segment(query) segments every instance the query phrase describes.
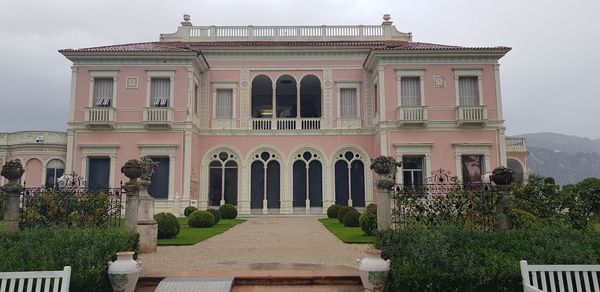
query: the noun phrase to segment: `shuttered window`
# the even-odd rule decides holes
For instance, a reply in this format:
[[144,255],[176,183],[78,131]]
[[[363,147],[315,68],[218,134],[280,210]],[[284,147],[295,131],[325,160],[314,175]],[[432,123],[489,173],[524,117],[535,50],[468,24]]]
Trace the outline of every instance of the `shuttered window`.
[[94,106],[99,107],[109,107],[112,105],[113,91],[113,78],[94,78]]
[[356,118],[358,110],[357,107],[357,88],[344,88],[340,90],[340,118]]
[[169,78],[151,78],[151,106],[156,107],[168,107],[170,98],[171,87],[171,83]]
[[231,118],[233,115],[233,89],[217,89],[216,94],[215,116],[218,118]]
[[459,89],[459,102],[461,106],[479,106],[479,96],[478,81],[478,77],[459,77],[458,83]]
[[401,106],[408,107],[421,106],[421,94],[420,77],[401,77]]

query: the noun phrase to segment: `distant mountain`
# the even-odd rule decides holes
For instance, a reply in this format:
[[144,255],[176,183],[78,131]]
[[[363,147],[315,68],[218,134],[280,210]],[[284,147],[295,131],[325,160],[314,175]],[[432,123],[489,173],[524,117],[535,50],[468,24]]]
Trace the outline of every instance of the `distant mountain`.
[[516,136],[526,138],[529,154],[529,168],[531,172],[544,176],[549,176],[554,178],[557,184],[561,185],[575,183],[587,177],[600,177],[600,139],[593,140],[588,138],[552,133],[534,133]]

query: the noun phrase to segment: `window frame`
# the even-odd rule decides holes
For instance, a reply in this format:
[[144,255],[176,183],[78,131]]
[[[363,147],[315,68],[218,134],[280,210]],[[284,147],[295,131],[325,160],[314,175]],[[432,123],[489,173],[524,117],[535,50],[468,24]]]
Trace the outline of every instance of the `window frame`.
[[[118,76],[119,70],[114,71],[110,71],[90,70],[89,73],[89,96],[88,107],[93,108],[91,107],[98,108],[98,107],[105,108],[116,108],[117,96],[118,80]],[[97,106],[95,100],[94,91],[95,93],[95,85],[96,79],[112,79],[113,85],[113,90],[111,99],[110,106]]]
[[[174,144],[139,144],[137,145],[140,150],[140,156],[159,157],[169,157],[169,174],[168,189],[169,191],[168,195],[167,200],[172,200],[176,198],[175,189],[175,166],[177,155],[177,151],[178,145]],[[157,199],[160,200],[165,200],[163,199]]]
[[[337,100],[337,120],[356,120],[361,118],[360,87],[360,82],[336,82]],[[356,92],[356,111],[355,116],[351,117],[341,117],[341,89],[354,89]]]
[[464,181],[462,173],[462,155],[482,155],[483,157],[482,163],[483,163],[481,176],[486,174],[491,173],[491,148],[492,144],[488,143],[473,144],[463,143],[464,144],[458,143],[453,144],[455,151],[456,169],[455,167],[456,175],[461,182]]
[[[426,182],[426,160],[425,155],[412,155],[408,154],[406,155],[402,155],[402,176],[404,179],[404,172],[410,172],[412,181],[412,186],[424,185]],[[421,160],[421,167],[420,169],[412,168],[404,168],[405,163],[404,162],[405,157],[406,158],[417,158]],[[415,172],[419,172],[420,170],[421,174],[421,180],[418,185],[415,182],[415,178],[414,176]]]
[[476,77],[478,85],[478,106],[484,106],[483,99],[484,101],[483,90],[483,69],[453,69],[454,73],[455,85],[455,90],[456,106],[462,106],[460,103],[459,80],[462,77]]
[[[175,71],[146,71],[146,107],[153,108],[173,108],[174,100],[174,85]],[[166,106],[157,106],[153,105],[151,93],[152,79],[164,79],[170,79],[170,89],[168,101]]]
[[[424,83],[425,75],[425,69],[411,69],[407,70],[396,70],[397,92],[397,107],[404,107],[402,104],[402,88],[401,84],[402,78],[419,78],[420,88],[420,103],[419,107],[425,106],[425,81]],[[405,107],[411,107],[410,105]]]
[[[396,156],[398,161],[403,161],[403,156],[423,156],[423,183],[426,183],[432,169],[431,163],[432,159],[432,151],[433,143],[399,143],[393,145],[396,150]],[[396,179],[398,184],[403,184],[403,175],[396,175]],[[400,173],[404,174],[403,173],[404,167],[403,164],[400,168]]]

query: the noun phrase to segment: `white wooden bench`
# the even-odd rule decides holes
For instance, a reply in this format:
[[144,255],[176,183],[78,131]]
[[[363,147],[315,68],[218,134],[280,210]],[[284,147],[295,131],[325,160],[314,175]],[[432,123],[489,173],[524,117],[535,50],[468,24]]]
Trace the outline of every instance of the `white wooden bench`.
[[52,291],[53,292],[68,292],[70,283],[71,270],[71,266],[65,266],[62,271],[42,271],[20,272],[0,272],[0,292],[33,292],[31,291],[39,292],[43,291],[46,292]]
[[599,279],[600,275],[600,265],[529,265],[526,260],[521,260],[520,267],[522,276],[524,292],[552,292],[556,291],[565,292],[600,292]]

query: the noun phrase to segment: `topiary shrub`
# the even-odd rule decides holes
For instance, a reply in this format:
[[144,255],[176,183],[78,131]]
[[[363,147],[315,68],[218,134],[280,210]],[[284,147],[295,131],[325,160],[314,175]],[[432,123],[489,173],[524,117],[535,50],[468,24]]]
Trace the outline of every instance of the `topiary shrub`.
[[175,237],[179,233],[180,229],[180,225],[176,218],[174,214],[162,212],[154,215],[154,219],[157,221],[158,231],[158,239],[167,239]]
[[212,227],[215,223],[215,219],[211,212],[207,211],[195,210],[197,211],[192,212],[188,218],[188,225],[191,227],[207,228]]
[[220,212],[222,220],[223,219],[234,219],[236,218],[238,213],[236,207],[230,204],[225,204],[221,206],[220,206],[218,210]]
[[339,222],[343,224],[343,220],[345,215],[350,212],[355,211],[353,212],[358,212],[356,209],[350,206],[342,206],[338,212],[338,216],[337,217]]
[[343,223],[345,227],[359,227],[359,221],[360,213],[357,211],[350,211],[344,216]]
[[375,214],[373,215],[377,215],[377,205],[374,203],[370,203],[370,204],[366,206],[365,211],[365,212]]
[[359,220],[359,224],[364,234],[369,236],[374,235],[376,230],[377,230],[377,216],[374,214],[369,212],[365,212],[360,215]]
[[342,206],[333,204],[335,205],[331,205],[327,210],[327,214],[328,218],[337,218],[339,210],[343,207]]
[[199,210],[194,206],[188,206],[184,209],[184,213],[185,217],[189,217],[190,214],[194,211]]
[[516,229],[531,228],[537,225],[541,224],[539,219],[532,214],[526,211],[518,209],[511,209],[508,213],[508,217],[512,228]]
[[208,209],[207,211],[211,213],[213,216],[215,220],[214,224],[217,224],[221,219],[221,213],[216,209]]

